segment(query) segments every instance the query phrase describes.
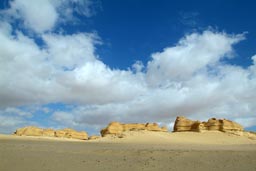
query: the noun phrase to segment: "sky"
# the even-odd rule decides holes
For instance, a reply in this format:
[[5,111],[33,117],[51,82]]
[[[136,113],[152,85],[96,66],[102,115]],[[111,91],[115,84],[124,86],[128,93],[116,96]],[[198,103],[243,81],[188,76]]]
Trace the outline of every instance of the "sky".
[[160,125],[167,125],[171,132],[176,116],[185,116],[194,120],[206,120],[213,117],[230,119],[243,125],[246,130],[256,130],[256,26],[255,19],[256,13],[254,9],[256,2],[248,0],[219,0],[211,1],[195,0],[191,1],[179,0],[170,1],[165,0],[35,0],[1,0],[0,6],[0,133],[11,133],[20,127],[32,125],[44,128],[62,129],[67,127],[86,131],[90,134],[96,134],[110,122],[115,121],[126,123],[137,123],[156,122]]

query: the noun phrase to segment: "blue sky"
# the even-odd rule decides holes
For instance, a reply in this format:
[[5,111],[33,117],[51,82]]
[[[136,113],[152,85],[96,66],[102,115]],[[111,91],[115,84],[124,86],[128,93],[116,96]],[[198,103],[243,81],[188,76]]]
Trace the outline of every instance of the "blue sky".
[[[244,66],[248,66],[252,62],[250,58],[255,52],[255,39],[251,38],[251,36],[255,35],[255,23],[251,22],[256,14],[252,3],[247,3],[252,1],[210,1],[171,1],[165,0],[157,2],[153,0],[145,1],[140,1],[132,0],[130,1],[102,1],[102,10],[93,19],[92,30],[97,30],[104,42],[110,44],[107,48],[100,53],[106,63],[112,66],[127,68],[136,60],[140,60],[145,63],[150,59],[149,57],[152,52],[159,51],[166,47],[176,44],[178,40],[186,34],[195,31],[202,31],[211,27],[220,31],[225,31],[229,33],[239,33],[248,32],[248,34],[246,42],[241,42],[236,50],[240,57],[238,62],[235,58],[234,63],[243,63]],[[245,49],[247,50],[240,50],[240,47]],[[115,59],[113,63],[113,58]]]
[[87,131],[91,134],[96,133],[110,121],[131,122],[156,122],[167,126],[171,129],[176,116],[183,115],[193,119],[205,120],[211,117],[225,118],[237,121],[247,129],[256,130],[256,58],[256,30],[254,1],[205,1],[131,0],[127,1],[109,0],[38,0],[34,1],[24,0],[5,0],[0,2],[0,76],[0,133],[10,133],[19,127],[27,125],[34,125],[42,127],[50,127],[58,129],[68,127]]

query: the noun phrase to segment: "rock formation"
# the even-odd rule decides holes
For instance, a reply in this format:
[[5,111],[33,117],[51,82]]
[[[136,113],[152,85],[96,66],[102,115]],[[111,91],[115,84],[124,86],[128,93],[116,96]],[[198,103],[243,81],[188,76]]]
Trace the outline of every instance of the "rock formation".
[[42,136],[43,134],[43,129],[31,126],[27,127],[17,129],[15,133],[13,134],[21,136],[23,135],[26,136]]
[[188,119],[184,117],[177,117],[175,121],[174,128],[173,132],[192,131],[200,132],[203,131],[220,131],[224,132],[231,131],[243,131],[243,127],[237,123],[229,120],[224,119],[220,119],[212,118],[210,119],[206,122],[195,121]]
[[65,128],[65,129],[55,131],[55,135],[56,137],[69,138],[84,140],[88,139],[88,136],[86,132],[82,131],[83,132],[78,132],[74,130],[69,128]]
[[124,124],[117,122],[111,122],[107,127],[101,130],[101,134],[103,137],[109,135],[113,135],[118,136],[122,135],[123,132],[128,131],[136,131],[143,130],[152,131],[156,131],[167,132],[168,131],[166,127],[159,127],[157,123],[150,123],[142,124],[140,123]]
[[23,136],[34,136],[51,137],[68,138],[70,138],[84,140],[88,139],[88,136],[86,132],[82,131],[83,132],[78,132],[72,129],[66,128],[61,130],[45,129],[40,128],[32,126],[30,126],[26,127],[17,129],[14,133],[14,135]]
[[88,140],[95,140],[101,138],[101,136],[93,135],[89,137]]

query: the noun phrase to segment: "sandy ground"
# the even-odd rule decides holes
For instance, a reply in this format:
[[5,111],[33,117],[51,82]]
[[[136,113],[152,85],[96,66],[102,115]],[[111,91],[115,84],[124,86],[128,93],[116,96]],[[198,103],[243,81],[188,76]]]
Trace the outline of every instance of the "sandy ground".
[[187,171],[195,170],[202,171],[209,170],[242,171],[240,170],[252,171],[256,171],[256,140],[249,139],[244,137],[215,132],[209,133],[166,133],[144,132],[131,132],[126,134],[123,138],[118,139],[109,137],[91,141],[83,141],[49,138],[27,137],[20,137],[0,135],[0,171],[7,171],[67,171],[72,170],[76,171],[105,170],[123,171],[160,170],[178,170]]

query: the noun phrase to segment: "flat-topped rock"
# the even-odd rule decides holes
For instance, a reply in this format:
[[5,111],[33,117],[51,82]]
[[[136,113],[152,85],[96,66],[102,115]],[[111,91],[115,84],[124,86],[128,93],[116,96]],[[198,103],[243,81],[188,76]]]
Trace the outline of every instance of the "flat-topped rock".
[[123,132],[130,131],[138,131],[142,130],[153,131],[157,131],[166,132],[168,131],[167,127],[159,127],[157,123],[145,123],[147,124],[137,123],[125,124],[117,122],[111,122],[107,127],[101,130],[101,134],[103,137],[109,135],[113,135],[118,136],[122,135]]
[[14,135],[23,136],[34,136],[51,137],[66,138],[70,138],[83,140],[87,140],[88,138],[88,136],[86,132],[84,131],[79,132],[75,130],[68,128],[62,129],[62,130],[44,129],[33,126],[28,126],[26,127],[20,128],[15,131],[14,134]]
[[235,122],[225,119],[220,119],[212,118],[207,121],[208,122],[194,121],[181,116],[180,116],[176,118],[173,131],[175,132],[190,131],[194,131],[198,132],[203,131],[220,131],[224,132],[231,131],[243,131],[243,127],[239,124]]

